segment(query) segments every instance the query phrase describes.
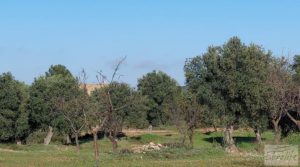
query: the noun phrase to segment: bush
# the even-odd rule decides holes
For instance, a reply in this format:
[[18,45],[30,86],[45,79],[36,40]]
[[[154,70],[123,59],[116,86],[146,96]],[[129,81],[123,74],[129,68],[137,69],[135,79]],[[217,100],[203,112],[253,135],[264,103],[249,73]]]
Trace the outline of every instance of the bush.
[[37,130],[39,131],[35,131],[29,135],[26,139],[26,143],[29,144],[36,144],[43,143],[44,141],[44,137],[45,137],[47,133],[41,130]]

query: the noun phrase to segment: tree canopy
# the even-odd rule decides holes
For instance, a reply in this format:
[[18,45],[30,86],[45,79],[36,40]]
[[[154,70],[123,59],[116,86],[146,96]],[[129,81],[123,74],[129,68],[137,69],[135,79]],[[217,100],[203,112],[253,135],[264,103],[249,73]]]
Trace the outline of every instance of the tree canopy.
[[46,72],[45,76],[41,76],[34,81],[30,88],[29,92],[30,96],[29,101],[29,107],[30,113],[29,118],[31,129],[41,129],[39,128],[45,129],[48,127],[53,127],[57,129],[61,132],[67,131],[65,123],[63,116],[59,112],[57,105],[57,101],[62,98],[67,101],[71,99],[78,94],[78,86],[77,81],[73,76],[69,74],[65,67],[59,66],[60,67],[58,71],[56,71],[56,66],[51,66],[48,72]]
[[0,134],[0,141],[17,140],[24,139],[28,133],[29,128],[28,125],[27,112],[25,107],[26,105],[26,100],[28,99],[27,92],[27,87],[22,83],[14,79],[11,73],[3,73],[0,77],[0,127],[1,125]]
[[163,72],[159,71],[155,71],[148,73],[138,80],[138,86],[137,84],[138,89],[142,94],[143,95],[147,96],[149,100],[150,100],[148,105],[149,109],[147,115],[147,119],[149,123],[155,126],[161,125],[162,124],[166,124],[167,120],[166,114],[163,111],[162,105],[167,97],[173,96],[176,91],[177,88],[178,90],[178,85],[176,81],[169,76]]
[[267,53],[259,46],[252,44],[248,46],[242,43],[240,39],[236,37],[234,37],[222,46],[213,47],[213,46],[208,48],[207,52],[200,56],[187,60],[185,67],[186,82],[189,90],[197,95],[199,102],[205,106],[208,117],[208,123],[214,124],[225,127],[236,126],[251,126],[255,128],[263,129],[267,124],[267,110],[268,106],[266,101],[269,89],[266,83],[268,73],[267,73],[271,55],[268,51]]

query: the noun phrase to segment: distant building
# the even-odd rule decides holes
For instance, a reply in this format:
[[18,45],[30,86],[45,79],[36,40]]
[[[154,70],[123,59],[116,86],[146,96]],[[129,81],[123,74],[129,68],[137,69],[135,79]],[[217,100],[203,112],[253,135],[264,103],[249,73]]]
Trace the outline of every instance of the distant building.
[[[102,88],[102,87],[106,85],[107,84],[86,84],[87,91],[88,95],[91,95],[92,91],[94,91],[96,89]],[[83,85],[81,85],[81,88],[83,88]]]

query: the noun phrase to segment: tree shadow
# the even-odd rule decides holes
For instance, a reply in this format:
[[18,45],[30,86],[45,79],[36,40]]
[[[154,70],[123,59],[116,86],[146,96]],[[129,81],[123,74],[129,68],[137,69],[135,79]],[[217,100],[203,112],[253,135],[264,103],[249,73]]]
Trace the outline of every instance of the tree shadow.
[[[93,140],[93,134],[87,133],[85,135],[81,136],[78,137],[79,143],[82,144],[89,142]],[[99,140],[103,139],[105,135],[103,131],[99,131],[97,134],[98,140]],[[75,139],[73,136],[71,139],[72,144],[74,145],[75,143]]]
[[215,132],[209,131],[202,134],[208,135],[210,135]]
[[[256,138],[254,137],[243,137],[237,136],[239,137],[233,137],[234,140],[236,144],[243,143],[254,143],[256,142]],[[207,137],[209,138],[204,138],[204,142],[205,141],[212,143],[220,143],[218,144],[223,145],[223,137]],[[265,138],[262,138],[262,140],[265,140]]]
[[[80,144],[86,143],[92,141],[93,141],[93,134],[86,133],[85,135],[79,137],[78,139]],[[108,133],[106,133],[103,131],[99,131],[97,134],[98,140],[102,140],[105,136],[108,136]],[[116,136],[117,139],[119,140],[124,137],[127,137],[125,133],[123,132],[118,132]],[[75,143],[75,139],[73,136],[71,139],[72,144],[74,145]]]
[[129,138],[132,140],[140,141],[142,139],[141,136],[134,136]]

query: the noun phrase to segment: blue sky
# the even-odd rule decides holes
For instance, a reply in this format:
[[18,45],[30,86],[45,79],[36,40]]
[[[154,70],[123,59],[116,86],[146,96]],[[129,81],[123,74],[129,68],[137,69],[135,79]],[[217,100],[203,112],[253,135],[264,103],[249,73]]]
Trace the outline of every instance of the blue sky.
[[75,76],[84,68],[88,72],[89,82],[96,82],[96,72],[102,70],[106,75],[111,75],[113,67],[117,60],[127,55],[126,63],[121,67],[120,73],[123,75],[120,80],[135,86],[139,77],[155,69],[163,71],[173,77],[183,86],[184,78],[183,66],[186,58],[202,54],[209,45],[221,45],[233,36],[238,36],[246,43],[253,42],[262,45],[267,50],[272,50],[276,56],[300,54],[300,1],[296,0],[253,0],[249,1],[235,0],[180,0],[94,0],[45,0],[27,1],[1,0],[0,5],[0,72],[11,71],[17,79],[31,83],[35,77],[44,74],[51,64],[62,64],[68,67]]

